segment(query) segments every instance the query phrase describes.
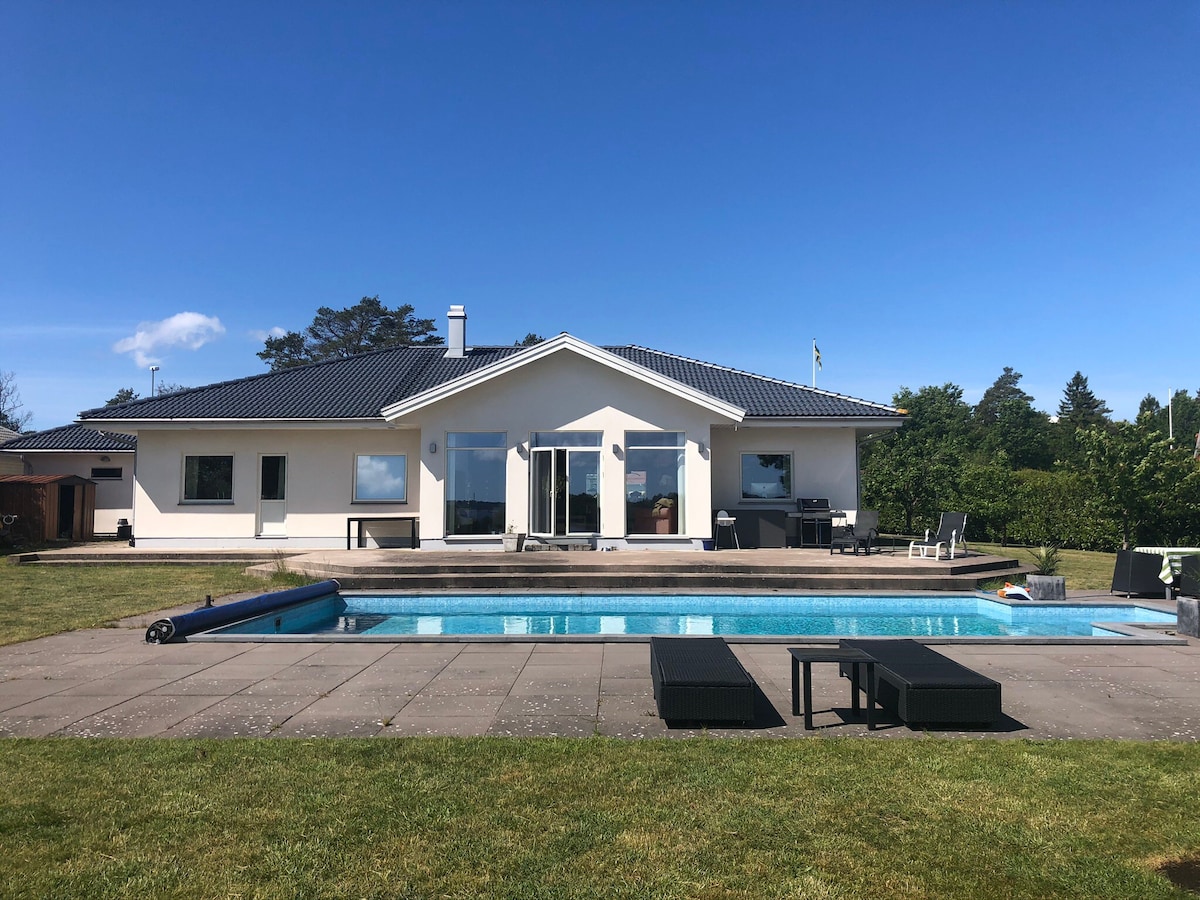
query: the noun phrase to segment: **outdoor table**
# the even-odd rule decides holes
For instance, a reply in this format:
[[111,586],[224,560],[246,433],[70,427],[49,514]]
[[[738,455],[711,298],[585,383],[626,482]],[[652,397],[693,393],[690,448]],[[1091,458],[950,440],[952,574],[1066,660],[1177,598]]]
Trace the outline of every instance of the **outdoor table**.
[[874,712],[875,704],[875,658],[865,651],[855,648],[827,647],[810,648],[788,648],[792,658],[792,681],[793,715],[800,715],[800,669],[803,665],[803,706],[805,730],[813,730],[812,715],[811,665],[815,662],[848,663],[852,665],[851,689],[852,695],[852,710],[856,715],[859,711],[859,691],[862,680],[860,667],[865,667],[866,673],[867,715],[868,729],[875,730]]
[[1180,572],[1182,556],[1200,556],[1200,548],[1176,547],[1139,547],[1134,548],[1135,552],[1161,555],[1165,559],[1159,576],[1161,581],[1168,585],[1173,584],[1175,578]]

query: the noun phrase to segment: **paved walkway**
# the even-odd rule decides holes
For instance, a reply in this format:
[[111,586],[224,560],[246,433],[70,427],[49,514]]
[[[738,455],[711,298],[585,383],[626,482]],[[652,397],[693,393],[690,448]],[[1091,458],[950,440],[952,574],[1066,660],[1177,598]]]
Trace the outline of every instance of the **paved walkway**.
[[[0,648],[0,736],[310,737],[317,736],[507,735],[610,736],[629,738],[694,736],[697,729],[669,729],[655,714],[646,643],[218,643],[144,644],[144,631],[155,615],[120,622],[120,627],[76,632]],[[941,652],[1001,682],[1006,719],[991,730],[961,733],[973,737],[1154,739],[1191,741],[1200,738],[1200,643],[1173,646],[1049,645],[940,645]],[[849,686],[830,665],[814,665],[815,732],[805,732],[801,719],[791,716],[790,657],[783,644],[734,644],[734,649],[763,691],[758,728],[716,729],[708,734],[771,737],[868,736],[874,739],[921,736],[926,733],[894,722],[872,733],[849,712]]]

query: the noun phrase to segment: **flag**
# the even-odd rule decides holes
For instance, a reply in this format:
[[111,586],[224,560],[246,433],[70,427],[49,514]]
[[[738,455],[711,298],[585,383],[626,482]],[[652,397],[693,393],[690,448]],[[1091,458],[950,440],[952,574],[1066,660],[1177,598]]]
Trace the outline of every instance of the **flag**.
[[816,365],[819,370],[823,370],[822,365],[822,359],[820,351],[814,340],[813,348],[814,356],[814,360]]

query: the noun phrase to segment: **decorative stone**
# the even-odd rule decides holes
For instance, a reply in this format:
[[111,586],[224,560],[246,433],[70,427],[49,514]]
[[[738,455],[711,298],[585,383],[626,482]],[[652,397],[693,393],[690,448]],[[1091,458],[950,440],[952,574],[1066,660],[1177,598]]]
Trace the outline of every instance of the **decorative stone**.
[[1026,580],[1026,588],[1031,598],[1036,601],[1066,601],[1065,576],[1053,576],[1029,574]]

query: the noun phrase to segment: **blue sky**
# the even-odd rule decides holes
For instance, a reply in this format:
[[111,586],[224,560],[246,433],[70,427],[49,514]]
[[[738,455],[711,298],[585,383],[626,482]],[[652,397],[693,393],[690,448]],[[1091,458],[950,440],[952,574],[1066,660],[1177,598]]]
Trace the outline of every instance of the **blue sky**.
[[1193,2],[872,2],[26,3],[9,0],[0,9],[0,371],[11,372],[35,428],[62,425],[127,385],[147,394],[151,361],[169,383],[198,385],[266,371],[255,354],[270,328],[302,329],[321,305],[343,308],[371,295],[444,323],[449,304],[467,305],[469,343],[492,344],[567,331],[592,343],[636,343],[806,384],[811,380],[811,340],[823,351],[817,386],[886,403],[898,388],[955,382],[973,402],[1007,365],[1017,368],[1038,407],[1053,412],[1077,368],[1119,417],[1133,417],[1141,396],[1200,386],[1200,4]]

